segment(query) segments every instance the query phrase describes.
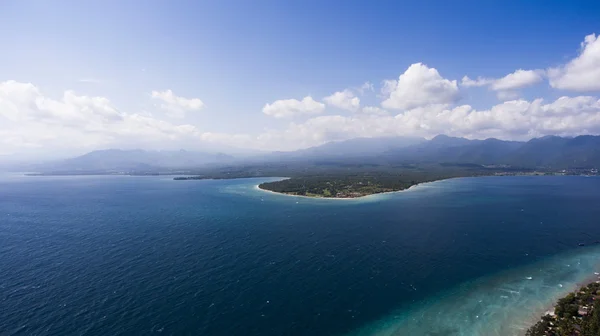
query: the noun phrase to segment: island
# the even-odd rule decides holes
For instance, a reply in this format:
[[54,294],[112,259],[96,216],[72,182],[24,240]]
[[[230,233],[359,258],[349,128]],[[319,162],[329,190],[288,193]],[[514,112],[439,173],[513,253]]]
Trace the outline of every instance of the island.
[[595,281],[586,286],[581,287],[578,291],[568,294],[566,297],[559,299],[553,311],[549,312],[540,319],[537,323],[527,330],[526,336],[544,336],[548,335],[557,336],[569,336],[573,335],[588,336],[596,336],[600,335],[600,281]]

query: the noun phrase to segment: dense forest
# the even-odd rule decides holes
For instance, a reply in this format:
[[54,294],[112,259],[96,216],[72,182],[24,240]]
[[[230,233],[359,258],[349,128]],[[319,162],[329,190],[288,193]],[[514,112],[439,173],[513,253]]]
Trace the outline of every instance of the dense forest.
[[305,196],[322,197],[350,198],[379,193],[403,190],[420,183],[445,179],[455,177],[473,176],[485,174],[483,172],[473,171],[465,169],[444,171],[412,171],[405,169],[392,172],[347,172],[343,173],[300,176],[273,182],[262,183],[259,187],[271,191]]

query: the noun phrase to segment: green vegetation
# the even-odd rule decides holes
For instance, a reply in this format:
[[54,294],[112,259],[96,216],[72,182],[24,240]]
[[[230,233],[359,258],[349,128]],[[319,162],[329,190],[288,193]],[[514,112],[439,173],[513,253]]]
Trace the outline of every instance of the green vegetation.
[[407,165],[363,164],[365,163],[346,164],[326,162],[319,164],[312,164],[300,163],[292,165],[263,165],[223,168],[218,170],[206,171],[191,177],[176,177],[177,180],[237,178],[248,177],[290,177],[279,181],[263,183],[260,188],[271,191],[296,195],[317,197],[352,198],[379,193],[403,190],[420,183],[458,177],[493,175],[500,170],[487,168],[477,165],[451,165],[447,164]]
[[431,163],[411,164],[393,163],[374,160],[368,161],[355,159],[351,160],[347,159],[341,160],[332,159],[313,162],[298,161],[281,163],[260,163],[207,168],[193,172],[194,176],[186,177],[176,177],[175,180],[218,179],[245,178],[254,177],[289,177],[289,179],[261,184],[260,188],[271,191],[289,194],[316,197],[350,198],[379,193],[404,190],[416,184],[456,177],[465,177],[499,175],[518,175],[589,174],[590,170],[572,170],[566,171],[536,170],[500,165],[487,165],[456,163]]
[[540,336],[544,335],[561,336],[581,335],[582,336],[600,336],[600,283],[594,282],[574,293],[571,293],[558,301],[555,307],[553,315],[546,315],[538,322],[527,331],[526,336]]
[[468,172],[452,174],[418,173],[402,171],[395,174],[391,173],[351,173],[336,175],[302,176],[279,181],[263,183],[259,185],[260,188],[271,191],[296,195],[319,197],[351,198],[386,192],[403,190],[420,183],[460,176],[472,176]]

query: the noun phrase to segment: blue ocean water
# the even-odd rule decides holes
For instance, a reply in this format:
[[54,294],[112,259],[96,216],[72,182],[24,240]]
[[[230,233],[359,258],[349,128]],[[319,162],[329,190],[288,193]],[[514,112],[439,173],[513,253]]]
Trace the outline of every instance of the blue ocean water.
[[0,335],[361,335],[518,335],[557,298],[600,271],[600,246],[590,244],[600,239],[600,177],[495,177],[454,179],[422,185],[407,192],[378,195],[356,200],[321,200],[272,194],[254,188],[262,179],[175,181],[168,177],[27,177],[0,175]]

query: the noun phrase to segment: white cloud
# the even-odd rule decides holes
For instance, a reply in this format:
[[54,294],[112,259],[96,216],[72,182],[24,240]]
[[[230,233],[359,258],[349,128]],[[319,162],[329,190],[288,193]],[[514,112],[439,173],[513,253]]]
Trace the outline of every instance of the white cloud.
[[562,97],[546,105],[542,99],[530,100],[512,100],[498,104],[488,109],[478,110],[467,104],[450,108],[444,104],[435,104],[415,108],[396,115],[356,114],[349,116],[331,115],[312,118],[302,123],[290,123],[286,129],[266,131],[256,136],[250,136],[243,138],[239,135],[220,134],[220,140],[233,145],[243,145],[262,149],[287,150],[318,145],[328,141],[341,140],[360,137],[395,136],[411,136],[432,137],[441,133],[455,136],[482,139],[490,137],[515,140],[527,140],[533,137],[548,135],[572,136],[580,134],[600,134],[600,99],[588,96]]
[[491,85],[491,89],[496,91],[505,90],[514,90],[533,85],[542,81],[543,79],[543,71],[537,70],[525,70],[519,69],[514,72],[494,81]]
[[164,91],[152,91],[151,96],[153,98],[162,101],[160,107],[166,111],[169,116],[176,118],[181,118],[185,117],[186,112],[191,111],[198,110],[202,109],[205,105],[200,99],[196,98],[186,98],[175,95],[172,90],[166,90]]
[[262,110],[264,114],[272,116],[276,118],[287,118],[299,115],[313,115],[322,113],[325,108],[325,104],[315,101],[312,97],[308,96],[299,101],[295,99],[278,100],[272,103],[267,103]]
[[374,92],[374,86],[371,82],[367,81],[356,90],[362,95],[369,91],[372,92]]
[[388,98],[383,101],[382,105],[384,108],[404,110],[434,104],[447,104],[455,102],[460,98],[458,86],[456,80],[449,80],[442,77],[435,68],[430,68],[421,63],[415,63],[410,66],[399,78],[394,87],[391,81],[384,82],[384,92],[391,91]]
[[600,37],[590,33],[581,44],[581,50],[579,55],[562,67],[548,69],[548,75],[550,79],[550,85],[554,88],[577,91],[600,91]]
[[492,83],[493,81],[494,80],[480,77],[474,80],[468,77],[469,76],[464,76],[461,82],[461,86],[468,87],[479,87],[486,86]]
[[536,84],[542,81],[543,79],[544,72],[540,70],[527,70],[519,69],[514,72],[507,75],[501,78],[496,79],[479,77],[474,80],[466,76],[462,77],[461,86],[468,87],[478,87],[489,86],[491,90],[498,91],[508,91],[522,88]]
[[378,107],[372,106],[366,106],[362,108],[362,112],[366,114],[375,115],[387,115],[388,113],[388,111]]
[[72,91],[66,91],[58,100],[46,96],[33,84],[10,81],[0,83],[0,152],[9,153],[30,150],[46,152],[61,150],[88,150],[111,147],[137,147],[159,149],[189,148],[191,143],[206,142],[248,148],[275,150],[289,150],[317,145],[328,141],[362,137],[391,136],[397,135],[431,137],[441,133],[472,138],[496,137],[506,139],[524,140],[534,137],[552,134],[559,135],[600,134],[600,101],[593,96],[562,97],[547,104],[541,99],[530,101],[520,99],[508,101],[483,110],[477,110],[468,105],[450,107],[446,104],[431,104],[410,109],[396,115],[391,115],[379,107],[365,106],[358,113],[347,116],[337,115],[315,116],[301,123],[290,122],[286,128],[269,130],[256,134],[236,134],[201,132],[193,125],[179,125],[136,113],[127,113],[119,110],[107,98],[78,95]]
[[411,109],[396,115],[391,115],[381,108],[370,106],[363,107],[360,114],[349,116],[332,115],[314,117],[302,123],[291,123],[284,130],[271,130],[255,135],[200,132],[192,125],[175,125],[165,121],[146,116],[121,112],[106,98],[81,96],[67,90],[58,101],[45,96],[32,84],[11,81],[0,84],[0,151],[11,152],[19,149],[52,148],[78,148],[91,149],[127,143],[131,146],[163,146],[168,143],[174,148],[195,140],[261,149],[285,150],[316,145],[329,141],[353,138],[397,135],[430,137],[440,133],[475,138],[497,137],[508,139],[524,139],[551,134],[572,135],[587,133],[600,134],[600,101],[592,96],[563,97],[545,105],[541,99],[531,101],[513,100],[496,105],[486,110],[477,110],[468,105],[464,105],[451,108],[444,104],[432,104]]
[[395,90],[398,83],[398,81],[394,80],[383,80],[382,82],[382,86],[380,92],[381,96],[388,96]]
[[27,149],[44,148],[48,151],[75,150],[89,150],[101,147],[126,145],[133,146],[153,146],[159,148],[172,143],[175,148],[199,134],[194,125],[178,125],[146,116],[119,111],[107,98],[78,95],[72,91],[65,91],[60,100],[45,96],[34,84],[12,81],[0,82],[0,150],[15,152]]
[[498,99],[503,101],[512,100],[519,98],[519,92],[515,90],[536,84],[542,81],[545,73],[541,70],[527,70],[519,69],[499,79],[477,77],[477,79],[472,79],[467,76],[462,77],[461,86],[466,87],[478,87],[489,86],[490,90],[496,91],[496,95]]
[[323,99],[328,105],[336,107],[342,109],[351,111],[355,111],[359,109],[360,105],[360,99],[353,94],[350,90],[346,89],[347,90],[337,92]]

